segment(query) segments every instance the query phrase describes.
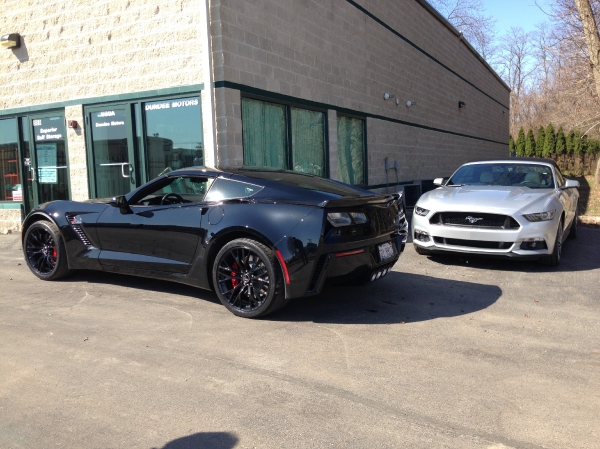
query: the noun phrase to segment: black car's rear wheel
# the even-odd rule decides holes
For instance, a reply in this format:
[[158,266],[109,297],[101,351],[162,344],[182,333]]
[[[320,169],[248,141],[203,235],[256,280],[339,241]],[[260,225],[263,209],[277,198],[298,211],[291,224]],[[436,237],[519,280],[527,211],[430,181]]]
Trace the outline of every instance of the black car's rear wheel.
[[250,239],[236,239],[223,246],[217,255],[213,267],[213,283],[217,294],[221,302],[233,313],[238,316],[253,318],[265,315],[276,310],[285,304],[285,294],[282,274],[275,254],[271,249],[260,243]]
[[43,280],[55,280],[67,275],[69,271],[68,264],[64,242],[59,230],[55,224],[47,221],[39,221],[32,224],[27,230],[25,234],[23,249],[26,261],[31,271],[39,278]]

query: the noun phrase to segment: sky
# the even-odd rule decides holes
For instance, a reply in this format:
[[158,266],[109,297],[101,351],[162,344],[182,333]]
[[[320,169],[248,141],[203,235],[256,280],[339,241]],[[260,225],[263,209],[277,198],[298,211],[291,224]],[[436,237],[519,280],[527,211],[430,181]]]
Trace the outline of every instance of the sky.
[[[535,0],[482,0],[485,7],[485,14],[492,17],[497,21],[496,28],[499,36],[501,36],[512,27],[521,27],[527,32],[536,30],[536,24],[547,21],[547,17],[536,4]],[[537,3],[541,5],[548,12],[548,0],[538,0]]]

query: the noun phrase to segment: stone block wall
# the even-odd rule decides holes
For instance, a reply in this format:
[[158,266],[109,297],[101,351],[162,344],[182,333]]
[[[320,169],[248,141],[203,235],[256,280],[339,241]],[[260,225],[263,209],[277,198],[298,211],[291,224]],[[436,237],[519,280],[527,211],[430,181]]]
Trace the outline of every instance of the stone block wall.
[[17,32],[23,37],[20,49],[0,51],[0,85],[4,86],[0,100],[0,110],[60,102],[81,98],[95,97],[197,84],[203,81],[203,61],[201,57],[206,31],[201,25],[201,13],[206,3],[196,0],[49,0],[41,2],[37,0],[3,0],[0,12],[0,29],[6,32]]
[[[351,1],[347,0],[214,0],[211,4],[211,24],[213,36],[214,77],[216,82],[222,81],[306,101],[318,102],[331,110],[338,108],[365,114],[367,118],[368,184],[373,185],[385,183],[384,159],[398,160],[402,168],[401,181],[432,178],[452,170],[462,163],[475,158],[507,156],[509,90],[451,30],[446,27],[416,0]],[[236,165],[243,158],[241,145],[232,145],[221,156]],[[227,136],[238,131],[225,129],[217,111],[217,129],[222,141],[235,142]],[[329,113],[328,120],[330,133],[334,121]],[[458,109],[458,101],[463,101],[467,107]],[[389,100],[384,100],[384,92],[393,95]],[[405,106],[409,100],[416,104],[410,107]],[[332,173],[336,162],[331,159]]]

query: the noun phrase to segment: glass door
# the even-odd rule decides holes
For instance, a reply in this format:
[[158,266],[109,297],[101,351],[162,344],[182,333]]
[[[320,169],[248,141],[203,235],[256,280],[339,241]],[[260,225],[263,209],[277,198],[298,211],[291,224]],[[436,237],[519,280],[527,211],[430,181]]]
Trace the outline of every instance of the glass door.
[[50,113],[42,115],[33,115],[29,117],[31,125],[33,140],[33,149],[30,153],[29,165],[30,169],[32,194],[30,207],[46,202],[56,200],[70,200],[69,184],[68,161],[66,138],[65,119],[63,113]]
[[85,109],[87,128],[88,157],[91,193],[94,198],[112,197],[128,193],[138,185],[137,165],[132,132],[132,116],[130,104],[113,104],[109,106],[97,107],[90,107]]

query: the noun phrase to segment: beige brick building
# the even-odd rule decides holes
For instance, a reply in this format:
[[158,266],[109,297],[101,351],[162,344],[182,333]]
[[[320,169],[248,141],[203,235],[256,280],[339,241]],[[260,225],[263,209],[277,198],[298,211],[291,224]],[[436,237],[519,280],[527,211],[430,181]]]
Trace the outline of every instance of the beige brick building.
[[0,138],[2,187],[0,199],[0,231],[17,230],[22,214],[41,202],[57,199],[78,200],[126,193],[167,169],[200,163],[213,166],[266,165],[311,173],[375,189],[389,190],[450,174],[460,163],[477,158],[503,156],[507,154],[509,89],[449,24],[423,0],[46,0],[4,0],[0,15],[0,35],[19,33],[19,48],[0,48]]

